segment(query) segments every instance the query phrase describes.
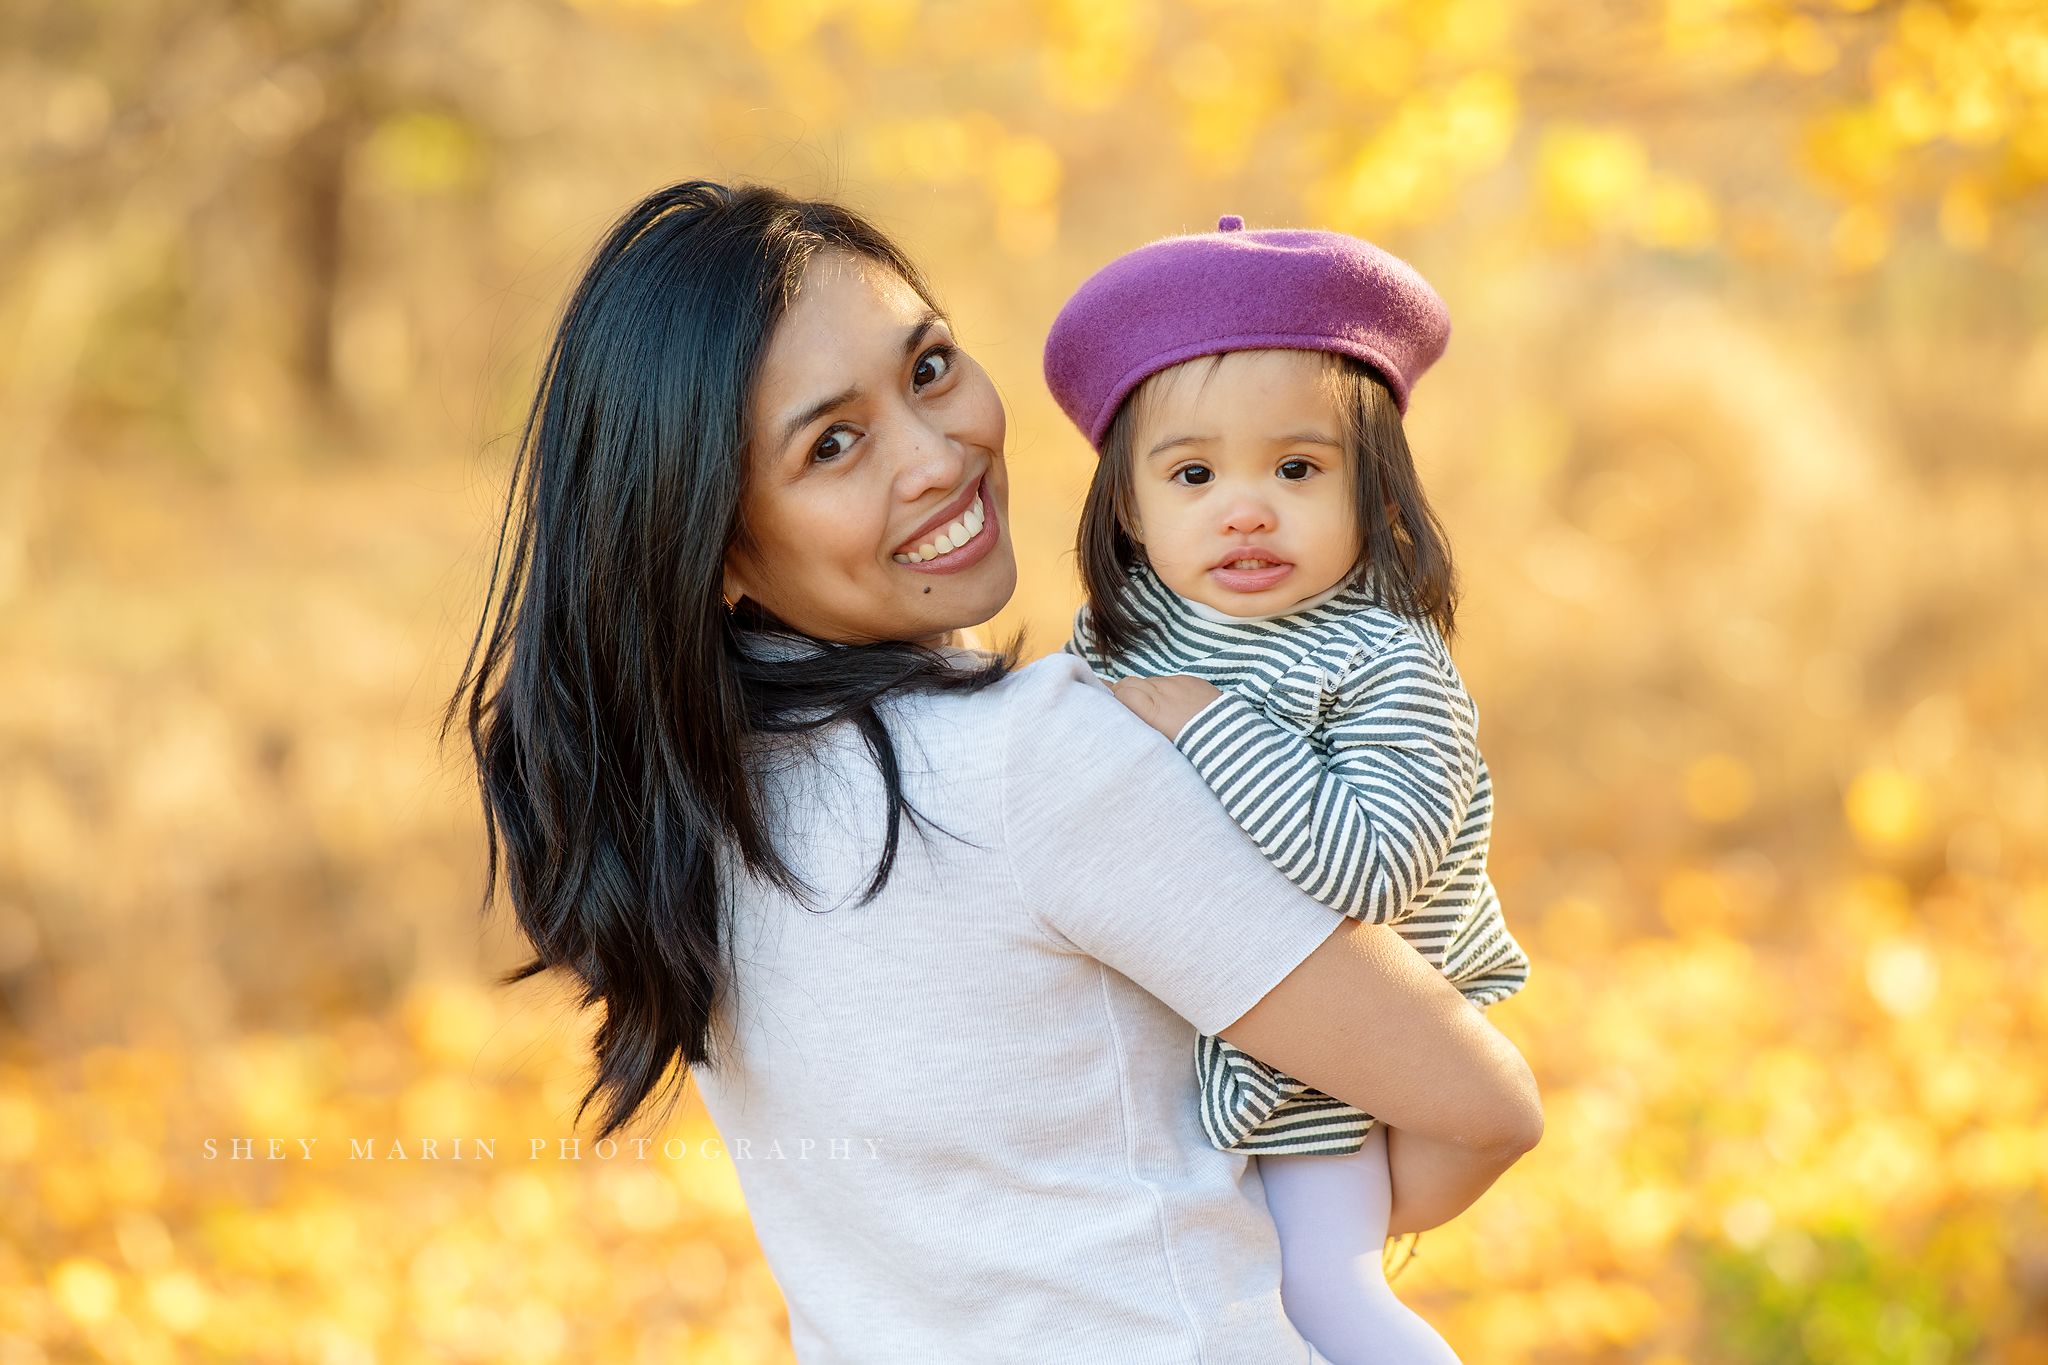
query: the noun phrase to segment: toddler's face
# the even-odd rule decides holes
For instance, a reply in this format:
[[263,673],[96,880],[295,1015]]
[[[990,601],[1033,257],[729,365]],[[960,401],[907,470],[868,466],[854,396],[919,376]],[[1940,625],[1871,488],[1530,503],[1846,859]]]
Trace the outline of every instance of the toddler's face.
[[1352,571],[1361,549],[1352,479],[1337,404],[1324,377],[1326,360],[1315,352],[1264,349],[1190,361],[1161,374],[1144,396],[1136,420],[1132,467],[1139,539],[1161,580],[1179,595],[1235,616],[1276,615],[1335,586]]

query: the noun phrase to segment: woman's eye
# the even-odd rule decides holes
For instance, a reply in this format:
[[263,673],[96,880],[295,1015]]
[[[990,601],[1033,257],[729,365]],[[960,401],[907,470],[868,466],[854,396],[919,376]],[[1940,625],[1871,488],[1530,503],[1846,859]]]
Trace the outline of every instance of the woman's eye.
[[1314,464],[1304,459],[1289,459],[1279,467],[1279,475],[1283,480],[1296,481],[1308,478],[1315,470]]
[[814,461],[829,461],[845,454],[851,447],[857,438],[852,430],[844,428],[835,428],[825,433],[814,448],[813,455]]
[[1214,477],[1213,471],[1202,465],[1190,465],[1179,470],[1172,476],[1173,480],[1187,486],[1199,486],[1211,482]]
[[927,352],[919,358],[912,375],[913,387],[923,389],[946,375],[952,367],[952,356],[950,348],[939,347]]

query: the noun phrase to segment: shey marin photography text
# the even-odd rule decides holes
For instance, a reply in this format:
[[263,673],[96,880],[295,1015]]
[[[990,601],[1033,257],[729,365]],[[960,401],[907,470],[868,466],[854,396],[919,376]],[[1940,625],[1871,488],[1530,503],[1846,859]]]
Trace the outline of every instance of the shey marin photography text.
[[[587,1144],[580,1137],[531,1137],[508,1142],[507,1159],[574,1161],[585,1160],[778,1160],[871,1161],[883,1158],[885,1141],[877,1137],[797,1137],[724,1141],[716,1136],[693,1142],[680,1138],[606,1138]],[[328,1159],[396,1161],[498,1160],[498,1137],[402,1138],[208,1137],[201,1144],[204,1160],[313,1160]]]

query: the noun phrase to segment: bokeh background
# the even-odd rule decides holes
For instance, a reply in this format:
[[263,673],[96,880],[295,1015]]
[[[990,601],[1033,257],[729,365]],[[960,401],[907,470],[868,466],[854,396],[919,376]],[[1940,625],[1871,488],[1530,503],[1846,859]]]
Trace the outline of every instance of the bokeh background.
[[[518,946],[477,912],[482,852],[473,796],[435,721],[467,645],[536,351],[582,254],[625,203],[681,177],[747,178],[841,198],[875,215],[922,259],[1011,406],[1020,594],[994,630],[1055,648],[1078,594],[1068,541],[1092,457],[1041,392],[1037,350],[1066,292],[1113,253],[1225,214],[1364,232],[1415,262],[1451,304],[1454,344],[1415,397],[1410,430],[1465,572],[1460,650],[1501,794],[1494,874],[1536,974],[1496,1015],[1545,1083],[1549,1138],[1463,1220],[1427,1238],[1398,1284],[1472,1361],[2048,1363],[2048,472],[2048,7],[2031,0],[694,0],[11,0],[0,12],[0,1296],[0,1362],[782,1362],[787,1330],[725,1162],[562,1155],[581,1078],[581,1020],[550,985],[494,986]],[[687,1108],[660,1139],[709,1132]]]

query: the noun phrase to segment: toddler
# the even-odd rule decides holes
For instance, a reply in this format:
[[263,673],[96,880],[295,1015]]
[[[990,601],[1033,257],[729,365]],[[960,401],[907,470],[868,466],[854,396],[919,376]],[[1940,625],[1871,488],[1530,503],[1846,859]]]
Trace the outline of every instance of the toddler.
[[[1173,740],[1274,865],[1306,893],[1360,922],[1390,924],[1478,1008],[1509,996],[1526,981],[1527,960],[1507,930],[1485,869],[1492,785],[1476,743],[1477,714],[1446,648],[1456,600],[1450,551],[1417,477],[1400,419],[1413,383],[1443,352],[1450,326],[1442,301],[1411,267],[1366,242],[1326,231],[1244,231],[1242,218],[1224,217],[1216,233],[1164,239],[1123,256],[1086,281],[1062,310],[1048,338],[1044,367],[1052,393],[1100,453],[1078,536],[1087,599],[1069,644],[1135,713]],[[1219,1038],[1203,1037],[1195,1049],[1204,1129],[1218,1148],[1255,1155],[1283,1248],[1283,1301],[1298,1330],[1335,1365],[1456,1361],[1444,1341],[1390,1293],[1380,1266],[1391,1201],[1385,1134],[1368,1115],[1259,1062]]]

